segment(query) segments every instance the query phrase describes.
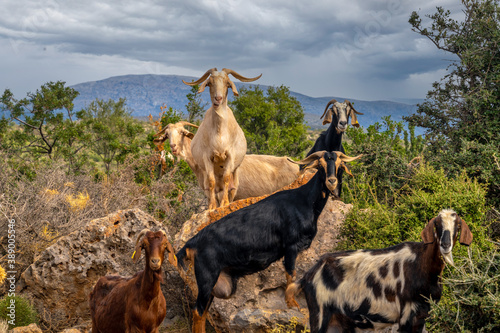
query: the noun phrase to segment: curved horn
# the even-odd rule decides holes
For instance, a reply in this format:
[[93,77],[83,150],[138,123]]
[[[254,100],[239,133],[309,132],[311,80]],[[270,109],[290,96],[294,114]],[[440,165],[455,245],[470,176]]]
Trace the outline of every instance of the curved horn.
[[327,151],[319,151],[310,155],[304,159],[300,161],[294,161],[289,158],[287,159],[293,163],[301,165],[306,165],[317,159],[321,158],[324,154]]
[[339,151],[334,151],[338,157],[342,162],[350,162],[360,158],[364,155],[362,154],[361,154],[355,157],[351,157],[346,155],[343,153]]
[[135,246],[137,247],[137,246],[139,242],[142,237],[143,236],[149,231],[151,230],[149,229],[143,229],[139,234],[137,237]]
[[203,75],[203,76],[197,80],[192,82],[187,82],[183,80],[182,81],[184,84],[192,86],[199,84],[207,79],[213,72],[217,71],[217,68],[213,68],[208,70]]
[[166,126],[159,131],[159,132],[154,135],[154,137],[156,137],[160,136],[160,135],[165,133],[165,132],[168,127],[169,126]]
[[329,106],[337,102],[336,99],[333,99],[329,101],[326,106],[323,114],[320,118],[321,119],[322,119],[324,115],[325,115],[327,111]]
[[261,74],[254,78],[247,78],[232,70],[231,69],[223,68],[222,71],[229,75],[230,74],[232,75],[239,80],[243,82],[250,82],[254,81],[258,79],[263,75]]
[[178,124],[181,124],[183,126],[191,126],[195,128],[199,128],[199,126],[188,122],[186,121],[179,121]]

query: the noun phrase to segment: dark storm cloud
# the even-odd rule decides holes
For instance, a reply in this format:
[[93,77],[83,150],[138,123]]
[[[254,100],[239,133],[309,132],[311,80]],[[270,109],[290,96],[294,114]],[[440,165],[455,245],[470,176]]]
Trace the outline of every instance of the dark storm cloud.
[[[446,66],[434,48],[412,31],[407,21],[412,10],[420,10],[425,13],[433,13],[436,3],[456,11],[458,6],[451,0],[438,2],[429,0],[416,4],[409,0],[364,1],[360,0],[342,1],[282,1],[266,1],[193,0],[157,1],[153,0],[131,1],[17,0],[7,0],[0,22],[0,38],[3,56],[10,58],[31,57],[28,52],[50,49],[53,61],[69,58],[83,67],[88,66],[97,72],[113,75],[118,69],[109,70],[108,57],[124,65],[122,75],[134,70],[138,72],[143,64],[156,63],[155,68],[175,68],[200,73],[213,66],[234,68],[240,70],[251,69],[270,74],[263,77],[267,84],[281,84],[306,89],[312,84],[298,80],[312,78],[319,87],[330,81],[321,78],[322,74],[381,80],[407,80],[411,75],[433,72]],[[383,93],[372,87],[366,87],[365,95],[375,95]],[[81,63],[82,59],[93,64]]]

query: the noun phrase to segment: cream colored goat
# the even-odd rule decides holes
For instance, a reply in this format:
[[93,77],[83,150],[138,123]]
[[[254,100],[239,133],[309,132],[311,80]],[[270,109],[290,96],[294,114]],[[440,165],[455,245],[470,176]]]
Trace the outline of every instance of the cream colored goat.
[[[254,155],[250,154],[245,156],[240,166],[237,170],[239,185],[233,200],[238,200],[247,198],[260,196],[272,193],[294,181],[299,173],[299,166],[292,162],[288,161],[286,157],[280,157],[265,155]],[[194,134],[185,129],[184,126],[188,126],[199,127],[195,125],[184,121],[173,124],[169,124],[158,133],[157,132],[155,142],[160,143],[169,140],[172,153],[186,161],[197,177],[200,185],[203,189],[204,179],[204,174],[194,160],[191,151],[191,144]],[[216,187],[216,196],[218,200],[222,200],[222,188]]]
[[247,145],[244,134],[227,103],[227,95],[229,86],[237,97],[238,93],[235,85],[229,78],[229,74],[244,82],[254,81],[261,77],[249,78],[244,77],[230,69],[223,69],[219,72],[215,67],[209,70],[198,80],[191,82],[182,82],[188,85],[196,85],[202,83],[198,91],[202,93],[207,85],[210,89],[212,106],[208,109],[196,135],[192,140],[191,149],[194,161],[204,175],[203,177],[204,183],[203,187],[209,199],[209,209],[217,209],[216,187],[222,188],[222,199],[219,206],[227,205],[235,196],[239,183],[238,175],[236,171],[242,162],[246,153]]

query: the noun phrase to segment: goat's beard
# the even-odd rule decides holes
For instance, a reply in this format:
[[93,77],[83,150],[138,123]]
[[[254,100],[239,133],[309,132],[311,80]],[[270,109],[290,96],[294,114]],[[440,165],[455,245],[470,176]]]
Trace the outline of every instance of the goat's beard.
[[454,266],[453,255],[452,257],[452,252],[450,249],[450,252],[446,253],[441,252],[442,255],[444,260],[445,260],[445,262],[453,266]]

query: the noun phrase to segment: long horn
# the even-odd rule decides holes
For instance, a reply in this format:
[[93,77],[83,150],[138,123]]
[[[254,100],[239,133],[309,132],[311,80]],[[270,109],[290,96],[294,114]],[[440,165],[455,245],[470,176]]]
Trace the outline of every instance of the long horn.
[[340,160],[344,162],[350,162],[360,158],[364,155],[362,154],[361,154],[355,157],[351,157],[346,155],[343,153],[339,151],[334,151],[337,155]]
[[199,84],[207,79],[213,72],[217,71],[217,68],[214,68],[207,70],[203,76],[197,80],[192,82],[187,82],[183,80],[182,81],[184,84],[192,86],[195,85]]
[[154,135],[154,137],[157,137],[161,135],[162,134],[164,134],[167,128],[167,126],[166,126],[159,131],[159,132]]
[[222,71],[229,75],[230,74],[232,75],[239,80],[243,82],[250,82],[254,81],[258,79],[263,75],[261,74],[254,78],[247,78],[232,70],[231,69],[223,68]]
[[306,165],[317,159],[321,158],[324,154],[327,151],[319,151],[310,155],[304,159],[300,161],[294,161],[289,158],[288,159],[290,162],[301,165]]
[[320,118],[321,119],[323,118],[327,111],[329,106],[337,102],[336,99],[333,99],[329,101],[326,106],[323,114]]
[[178,124],[181,124],[183,126],[191,126],[195,128],[199,128],[199,126],[188,122],[186,121],[179,121]]

